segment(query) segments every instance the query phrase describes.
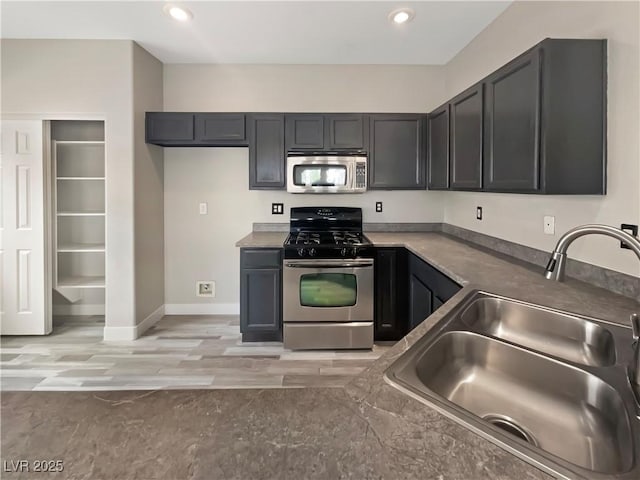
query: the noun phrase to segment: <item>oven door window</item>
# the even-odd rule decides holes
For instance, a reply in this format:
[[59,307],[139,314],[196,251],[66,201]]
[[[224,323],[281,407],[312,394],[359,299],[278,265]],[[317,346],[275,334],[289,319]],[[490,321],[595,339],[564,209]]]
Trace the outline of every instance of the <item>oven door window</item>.
[[340,187],[346,185],[347,177],[347,168],[345,165],[333,164],[325,165],[295,165],[293,169],[293,181],[295,186],[317,186]]
[[334,273],[316,273],[314,274],[303,274],[300,278],[300,302],[302,306],[313,307],[347,307],[356,305],[357,296],[357,286],[356,275],[352,274]]

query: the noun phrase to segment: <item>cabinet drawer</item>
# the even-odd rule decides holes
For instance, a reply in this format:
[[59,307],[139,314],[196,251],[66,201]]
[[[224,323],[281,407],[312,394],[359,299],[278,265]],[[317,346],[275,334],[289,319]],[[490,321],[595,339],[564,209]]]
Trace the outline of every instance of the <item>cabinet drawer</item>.
[[282,249],[241,249],[241,268],[282,268]]

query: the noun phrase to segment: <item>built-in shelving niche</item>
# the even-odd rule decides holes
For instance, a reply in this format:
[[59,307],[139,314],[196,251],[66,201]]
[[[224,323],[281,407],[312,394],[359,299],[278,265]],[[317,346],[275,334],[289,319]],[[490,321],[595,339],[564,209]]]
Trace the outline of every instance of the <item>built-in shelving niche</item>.
[[100,121],[51,121],[51,152],[53,231],[53,314],[68,321],[68,317],[104,315],[105,290],[106,286],[105,273],[106,242],[105,238],[106,198],[104,123]]

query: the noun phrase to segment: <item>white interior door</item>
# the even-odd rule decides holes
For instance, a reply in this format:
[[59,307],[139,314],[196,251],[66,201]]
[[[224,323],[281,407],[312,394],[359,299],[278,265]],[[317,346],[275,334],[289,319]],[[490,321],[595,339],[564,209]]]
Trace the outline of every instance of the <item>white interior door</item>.
[[43,121],[17,120],[2,122],[1,131],[2,140],[0,161],[1,183],[0,198],[2,202],[0,221],[0,266],[2,273],[0,277],[0,333],[4,335],[28,335],[49,333],[50,329],[46,316],[45,263],[45,225],[43,141]]

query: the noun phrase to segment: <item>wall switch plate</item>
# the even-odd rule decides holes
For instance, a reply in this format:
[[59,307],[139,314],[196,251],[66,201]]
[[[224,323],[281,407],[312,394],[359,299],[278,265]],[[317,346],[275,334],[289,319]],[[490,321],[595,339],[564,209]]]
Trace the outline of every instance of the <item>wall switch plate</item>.
[[[638,225],[630,224],[621,224],[621,230],[626,231],[624,232],[628,233],[633,236],[636,237],[638,236]],[[624,249],[630,249],[630,248],[625,242],[621,242],[620,247]]]
[[380,201],[379,201],[375,203],[375,211],[379,213],[383,212],[383,203]]
[[543,223],[543,229],[544,233],[550,235],[554,235],[555,233],[555,217],[553,216],[544,216]]
[[272,214],[275,214],[282,215],[284,211],[284,204],[282,203],[272,203]]
[[476,219],[478,220],[482,220],[483,216],[483,209],[481,206],[477,206],[476,211]]
[[215,297],[215,281],[196,281],[196,295],[200,297]]
[[208,213],[208,204],[205,202],[203,202],[199,204],[199,214],[202,215],[207,215]]

